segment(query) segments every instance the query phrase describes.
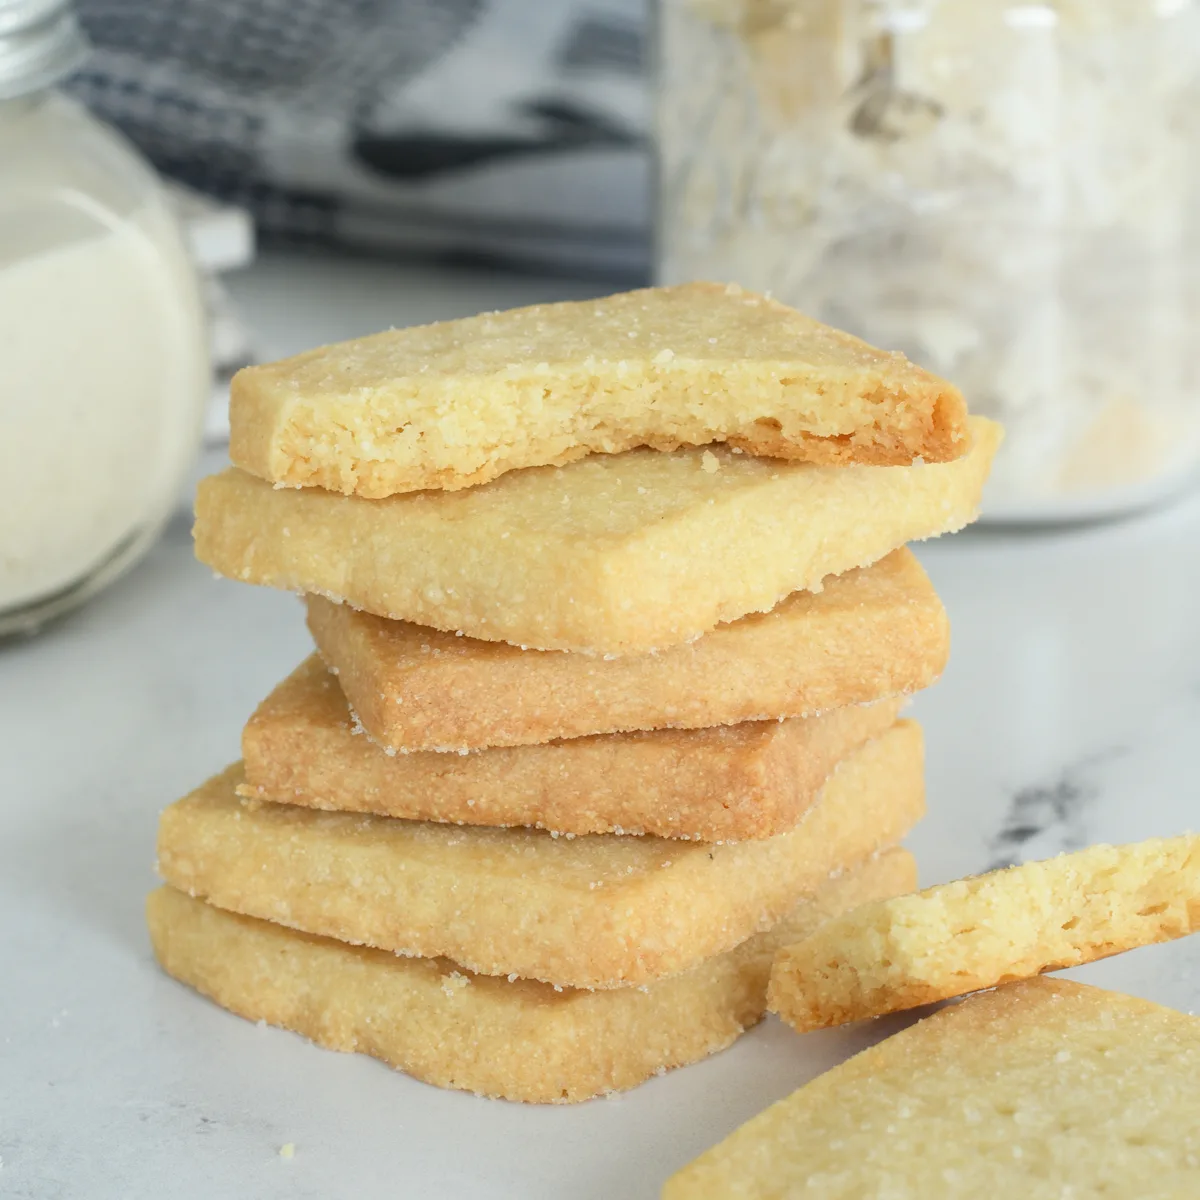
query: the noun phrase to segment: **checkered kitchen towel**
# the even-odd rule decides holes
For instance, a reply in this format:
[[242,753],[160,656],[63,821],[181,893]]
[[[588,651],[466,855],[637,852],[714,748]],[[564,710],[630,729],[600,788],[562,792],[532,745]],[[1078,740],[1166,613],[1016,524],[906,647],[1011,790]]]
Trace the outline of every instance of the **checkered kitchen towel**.
[[123,129],[166,174],[251,210],[262,232],[425,254],[484,255],[567,269],[637,277],[649,273],[650,181],[648,96],[644,80],[646,0],[169,0],[78,0],[79,14],[97,50],[70,88],[103,117]]

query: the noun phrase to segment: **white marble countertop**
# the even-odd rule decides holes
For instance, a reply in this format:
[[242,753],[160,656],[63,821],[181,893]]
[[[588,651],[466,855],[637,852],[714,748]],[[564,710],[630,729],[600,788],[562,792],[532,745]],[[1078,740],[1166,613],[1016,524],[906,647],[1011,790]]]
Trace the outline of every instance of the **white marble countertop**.
[[[153,843],[157,811],[237,755],[239,728],[258,700],[306,653],[308,641],[294,597],[214,579],[191,558],[186,517],[179,516],[147,561],[89,608],[31,641],[0,644],[0,1196],[33,1198],[392,1197],[653,1197],[665,1176],[751,1115],[886,1030],[884,1025],[797,1037],[770,1019],[726,1053],[616,1098],[549,1110],[488,1101],[426,1087],[366,1059],[320,1051],[292,1035],[239,1021],[163,976],[154,966],[143,925],[142,898],[153,885]],[[1022,534],[978,530],[920,548],[954,622],[952,663],[943,680],[913,705],[928,735],[929,817],[910,840],[927,882],[1086,844],[1176,833],[1200,825],[1200,493],[1169,509],[1113,525]],[[271,355],[375,326],[590,290],[542,280],[269,260],[235,285]],[[1200,1009],[1200,938],[1096,963],[1075,975],[1186,1009]]]

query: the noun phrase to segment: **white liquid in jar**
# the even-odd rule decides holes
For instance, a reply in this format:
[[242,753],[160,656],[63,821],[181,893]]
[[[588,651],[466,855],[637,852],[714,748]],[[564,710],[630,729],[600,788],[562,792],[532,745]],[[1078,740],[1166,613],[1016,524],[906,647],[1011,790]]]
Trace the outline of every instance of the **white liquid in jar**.
[[[167,214],[156,200],[110,226],[83,209],[58,208],[73,235],[64,240],[46,236],[45,210],[31,212],[25,229],[20,208],[4,214],[6,256],[0,253],[0,612],[41,599],[79,582],[149,525],[158,524],[196,442],[199,410],[207,373],[197,329],[194,285]],[[17,258],[10,250],[40,243],[42,247]]]

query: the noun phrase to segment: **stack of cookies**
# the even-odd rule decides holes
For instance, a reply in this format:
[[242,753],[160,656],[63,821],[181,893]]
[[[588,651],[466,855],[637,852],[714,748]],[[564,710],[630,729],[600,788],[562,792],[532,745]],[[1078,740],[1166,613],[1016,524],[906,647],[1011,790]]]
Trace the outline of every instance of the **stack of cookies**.
[[922,741],[916,724],[897,719],[905,697],[936,679],[948,653],[945,612],[906,543],[959,528],[973,518],[1000,431],[967,415],[956,391],[909,363],[736,287],[686,285],[388,332],[241,373],[231,404],[233,468],[201,483],[195,532],[198,558],[229,578],[302,592],[317,650],[263,702],[244,730],[243,760],[162,814],[158,861],[167,885],[150,897],[150,929],[163,967],[233,1011],[301,1032],[324,1046],[370,1053],[430,1083],[530,1102],[577,1100],[628,1086],[723,1048],[763,1015],[772,955],[848,908],[914,888],[913,860],[897,845],[923,812]]

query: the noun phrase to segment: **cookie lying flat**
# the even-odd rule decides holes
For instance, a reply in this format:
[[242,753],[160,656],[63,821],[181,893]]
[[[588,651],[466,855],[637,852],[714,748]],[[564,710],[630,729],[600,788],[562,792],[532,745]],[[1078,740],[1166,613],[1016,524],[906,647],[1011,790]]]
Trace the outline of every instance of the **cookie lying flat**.
[[292,1029],[331,1049],[366,1052],[426,1082],[495,1097],[538,1103],[577,1101],[633,1086],[666,1069],[688,1064],[723,1049],[763,1016],[771,955],[785,938],[803,935],[848,906],[915,887],[915,863],[905,850],[893,850],[826,885],[776,927],[682,975],[641,987],[593,992],[471,974],[445,959],[410,959],[292,931],[272,923],[231,914],[166,887],[148,897],[148,919],[157,958],[169,973],[244,1017]]
[[1020,1197],[1026,1200],[1103,1197],[1107,1200],[1179,1200],[1200,1195],[1200,1020],[1149,1002],[1061,980],[1034,979],[970,998],[920,1022],[836,1067],[762,1113],[667,1181],[663,1200],[756,1200],[794,1195],[829,1200],[885,1196],[890,1200],[966,1200],[978,1197]]
[[475,971],[582,987],[613,987],[682,972],[771,926],[836,871],[898,841],[922,814],[923,796],[920,731],[904,721],[842,763],[797,829],[773,839],[721,845],[602,834],[570,839],[535,830],[453,826],[320,811],[275,804],[245,805],[235,794],[241,770],[232,769],[164,811],[158,831],[159,868],[165,882],[227,909],[349,942],[425,957],[445,956]]
[[751,452],[820,463],[908,464],[916,458],[942,462],[966,449],[965,404],[956,389],[895,353],[883,352],[761,296],[720,285],[702,283],[632,292],[586,302],[553,304],[386,332],[313,350],[283,361],[245,368],[235,376],[231,390],[231,454],[234,462],[266,480],[376,498],[424,488],[458,488],[484,483],[513,468],[565,463],[596,451],[610,453],[647,445],[663,450],[724,440]]
[[771,978],[770,1007],[801,1032],[905,1009],[1187,935],[1200,926],[1200,836],[1190,835],[1117,847],[1107,845],[961,880],[850,913],[809,939],[781,951]]
[[507,644],[460,637],[405,622],[391,621],[313,596],[307,598],[309,629],[368,734],[380,744],[398,750],[457,750],[529,744],[623,730],[709,727],[757,719],[802,716],[919,690],[933,683],[945,665],[950,632],[942,604],[913,553],[903,547],[872,566],[827,579],[822,592],[795,592],[770,611],[716,627],[702,638],[655,654],[607,658],[550,651],[523,651]]
[[643,833],[716,842],[770,837],[793,828],[816,799],[825,780],[841,759],[894,724],[903,701],[899,698],[836,710],[808,719],[751,722],[711,729],[610,734],[528,746],[483,750],[465,755],[423,752],[390,756],[355,730],[353,718],[336,680],[313,655],[260,705],[243,731],[244,797],[339,811],[368,812],[411,819],[496,826],[528,825],[570,834]]
[[975,516],[1000,427],[975,417],[971,452],[956,462],[908,467],[816,467],[693,448],[668,454],[647,450],[589,457],[566,467],[512,471],[490,484],[457,492],[428,491],[373,501],[316,489],[278,488],[236,468],[201,481],[196,500],[195,548],[199,560],[234,579],[338,598],[368,612],[494,641],[538,648],[626,654],[679,644],[750,612],[769,610],[792,591],[818,589],[825,578],[875,561],[907,542],[961,528]]

